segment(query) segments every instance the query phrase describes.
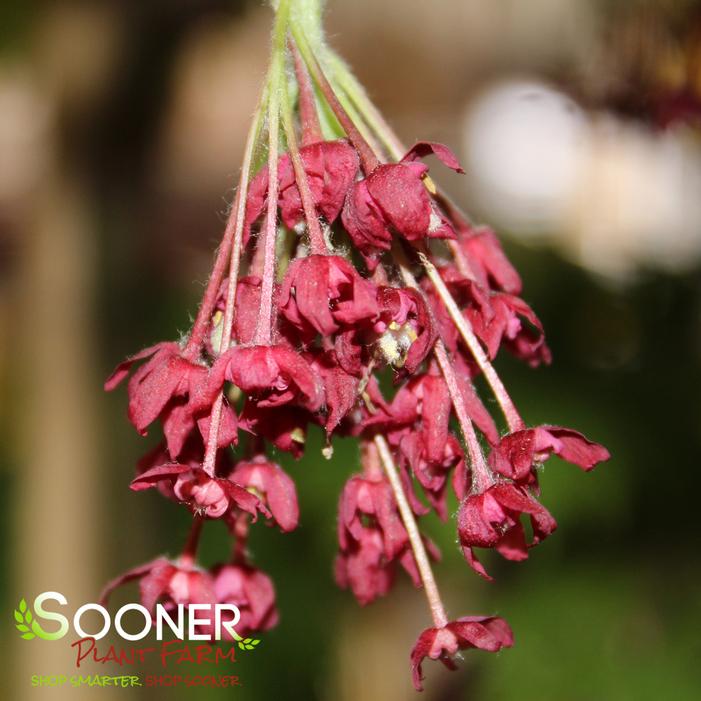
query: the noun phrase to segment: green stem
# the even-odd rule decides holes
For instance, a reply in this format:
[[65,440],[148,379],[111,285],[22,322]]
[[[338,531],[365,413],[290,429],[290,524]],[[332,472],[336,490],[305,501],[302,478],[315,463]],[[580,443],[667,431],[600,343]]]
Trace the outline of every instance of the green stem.
[[305,34],[312,49],[316,52],[322,49],[324,42],[324,36],[322,18],[325,0],[292,0],[292,4],[290,12],[290,25],[299,28]]
[[[222,332],[219,347],[216,351],[220,354],[228,349],[235,316],[235,301],[242,249],[247,193],[255,150],[263,123],[263,116],[266,110],[270,111],[270,101],[278,99],[279,88],[275,87],[276,56],[280,54],[279,34],[282,33],[282,51],[284,51],[285,26],[280,27],[281,18],[279,12],[283,12],[282,19],[286,21],[285,11],[283,7],[278,10],[273,41],[271,65],[261,98],[248,134],[237,195],[230,219],[233,231],[233,239],[229,269],[229,276],[226,303],[222,324]],[[220,392],[213,403],[210,415],[210,426],[203,464],[203,471],[214,477],[219,431],[224,403],[223,393]]]
[[355,106],[364,120],[381,140],[390,155],[396,160],[400,160],[407,150],[369,97],[360,83],[342,59],[332,51],[326,50],[326,56],[335,78],[339,85]]
[[278,193],[278,170],[280,95],[284,71],[286,38],[289,16],[290,0],[280,0],[277,7],[275,24],[273,33],[271,63],[269,72],[268,131],[269,138],[268,159],[268,170],[269,178],[267,212],[264,225],[263,242],[264,257],[260,304],[256,329],[255,342],[261,345],[269,345],[272,340],[272,322],[273,290],[275,278]]
[[361,166],[366,174],[371,173],[379,163],[379,159],[354,122],[340,101],[311,48],[303,32],[299,27],[292,25],[290,29],[296,44],[308,69],[344,131],[360,156]]
[[355,105],[346,92],[331,73],[329,79],[340,103],[353,122],[364,139],[368,144],[374,153],[384,155],[390,152],[384,148],[376,138],[367,121],[357,109]]
[[[234,232],[231,253],[227,294],[219,346],[216,350],[219,355],[228,350],[235,316],[235,301],[243,240],[243,231],[248,187],[253,156],[261,125],[267,97],[265,89],[250,128],[245,149],[238,190],[232,214]],[[218,436],[223,406],[223,393],[220,392],[212,405],[210,417],[210,426],[203,466],[204,472],[214,477],[216,456],[218,445]]]

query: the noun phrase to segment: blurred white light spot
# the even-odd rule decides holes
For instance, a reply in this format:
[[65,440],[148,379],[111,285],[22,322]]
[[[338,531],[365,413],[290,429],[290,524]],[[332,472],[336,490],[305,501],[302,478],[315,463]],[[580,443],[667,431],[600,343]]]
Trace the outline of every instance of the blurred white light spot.
[[699,261],[701,249],[701,145],[688,131],[655,132],[651,129],[604,113],[587,114],[565,96],[538,83],[512,82],[489,90],[469,110],[465,119],[464,142],[468,172],[475,203],[487,219],[520,238],[547,237],[570,257],[586,267],[616,280],[628,280],[639,268],[650,267],[674,271],[689,269]]
[[488,91],[466,115],[465,147],[469,172],[480,203],[490,217],[498,223],[517,228],[520,233],[538,232],[550,227],[561,218],[563,208],[569,199],[576,180],[580,152],[586,137],[586,116],[567,96],[536,82],[519,81],[501,85]]
[[683,271],[695,264],[701,251],[701,153],[697,144],[683,132],[655,133],[648,129],[608,117],[598,117],[592,121],[588,147],[580,168],[580,178],[568,214],[556,235],[562,248],[586,266],[611,277],[628,278],[639,266]]

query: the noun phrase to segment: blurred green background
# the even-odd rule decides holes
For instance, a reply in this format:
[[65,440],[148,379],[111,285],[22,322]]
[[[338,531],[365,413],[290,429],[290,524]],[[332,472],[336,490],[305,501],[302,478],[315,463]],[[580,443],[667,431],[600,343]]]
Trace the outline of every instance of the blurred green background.
[[[699,98],[701,94],[701,15],[695,3],[675,1],[493,0],[328,0],[329,39],[347,58],[404,140],[436,139],[452,145],[468,165],[468,178],[436,175],[459,201],[479,216],[501,225],[505,245],[547,330],[555,362],[534,372],[503,356],[496,364],[527,422],[569,425],[608,446],[614,458],[589,475],[552,458],[542,476],[543,500],[559,522],[558,532],[520,564],[487,559],[496,583],[481,582],[467,567],[457,549],[454,523],[425,520],[444,554],[436,573],[453,616],[496,612],[511,622],[518,644],[496,656],[472,652],[453,675],[428,662],[425,699],[502,701],[683,701],[701,698],[699,560],[701,289]],[[254,654],[241,655],[235,670],[245,685],[236,689],[75,690],[30,688],[30,674],[70,674],[74,655],[66,642],[20,641],[10,614],[17,600],[49,589],[64,592],[71,603],[94,600],[106,579],[159,553],[176,554],[187,534],[189,514],[153,493],[134,494],[127,488],[136,460],[158,437],[138,438],[125,419],[125,393],[102,394],[102,380],[120,358],[159,339],[177,338],[193,316],[237,175],[244,135],[265,66],[270,11],[260,3],[225,0],[46,2],[7,2],[0,6],[0,489],[2,640],[2,698],[283,698],[385,701],[412,698],[407,654],[428,619],[422,594],[401,578],[390,597],[364,609],[332,582],[336,503],[342,483],[357,467],[356,448],[337,440],[332,461],[321,459],[319,437],[314,435],[302,462],[279,458],[298,483],[302,526],[289,536],[257,526],[251,542],[255,560],[276,582],[281,621]],[[545,108],[520,118],[519,102],[486,121],[508,132],[480,132],[479,109],[495,109],[490,89],[525,84]],[[202,555],[209,565],[227,556],[227,535],[218,523],[207,527]],[[502,191],[488,177],[494,170],[510,186]],[[114,674],[118,667],[93,665],[87,671]],[[547,106],[556,104],[552,130]]]

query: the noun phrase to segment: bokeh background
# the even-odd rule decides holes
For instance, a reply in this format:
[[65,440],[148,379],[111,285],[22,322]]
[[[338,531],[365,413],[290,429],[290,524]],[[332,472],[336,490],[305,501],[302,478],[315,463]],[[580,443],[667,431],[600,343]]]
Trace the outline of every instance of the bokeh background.
[[[489,562],[497,580],[491,586],[470,573],[456,547],[454,525],[427,522],[445,557],[436,570],[452,614],[496,612],[511,621],[518,645],[496,656],[469,652],[457,674],[428,663],[426,700],[543,701],[692,701],[701,697],[699,502],[701,311],[701,9],[684,0],[328,0],[329,40],[349,61],[404,140],[443,140],[461,155],[468,177],[434,174],[476,218],[495,224],[525,281],[525,296],[543,319],[555,357],[552,367],[531,371],[502,356],[497,365],[527,421],[569,424],[610,447],[614,459],[588,475],[552,458],[543,476],[543,499],[560,523],[559,531],[521,564]],[[5,0],[0,6],[0,525],[2,698],[165,698],[316,699],[386,701],[411,698],[407,652],[428,620],[422,594],[400,580],[392,596],[363,610],[332,582],[338,489],[358,464],[354,446],[337,441],[333,461],[321,460],[314,440],[300,463],[281,458],[298,483],[303,523],[293,535],[257,527],[252,543],[256,560],[276,581],[282,621],[257,651],[235,663],[244,686],[234,690],[82,690],[30,688],[30,674],[71,674],[74,656],[67,643],[23,642],[11,625],[16,600],[49,589],[62,591],[72,603],[94,600],[104,580],[159,553],[176,553],[187,533],[188,514],[155,494],[128,491],[135,461],[157,438],[138,438],[125,419],[125,393],[102,394],[102,378],[127,353],[186,330],[196,308],[235,181],[245,132],[266,63],[270,11],[261,3],[230,0],[112,0],[32,2]],[[226,553],[226,534],[215,525],[205,532],[204,559],[211,564]],[[116,667],[92,665],[88,672],[117,673]]]

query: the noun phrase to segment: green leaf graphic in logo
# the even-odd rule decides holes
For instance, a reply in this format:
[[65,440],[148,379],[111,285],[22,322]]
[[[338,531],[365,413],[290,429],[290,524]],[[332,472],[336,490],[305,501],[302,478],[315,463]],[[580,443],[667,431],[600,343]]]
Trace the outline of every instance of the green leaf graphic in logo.
[[261,641],[258,639],[254,639],[249,637],[244,639],[240,636],[234,631],[233,635],[234,639],[238,642],[238,645],[241,650],[254,650]]
[[20,633],[23,639],[30,640],[36,637],[36,632],[32,632],[29,626],[32,622],[33,616],[31,610],[28,609],[27,604],[23,597],[18,604],[18,609],[14,609],[15,626]]
[[36,619],[34,614],[23,597],[14,611],[15,627],[20,632],[22,639],[31,640],[37,637],[44,640],[52,641],[61,638],[66,632],[65,628],[59,630],[53,633],[48,633],[41,627]]

